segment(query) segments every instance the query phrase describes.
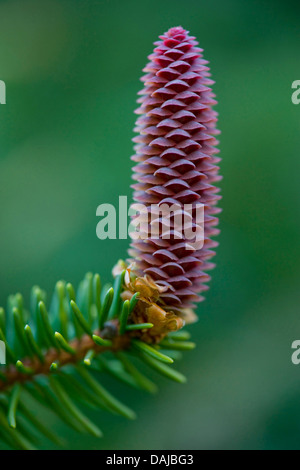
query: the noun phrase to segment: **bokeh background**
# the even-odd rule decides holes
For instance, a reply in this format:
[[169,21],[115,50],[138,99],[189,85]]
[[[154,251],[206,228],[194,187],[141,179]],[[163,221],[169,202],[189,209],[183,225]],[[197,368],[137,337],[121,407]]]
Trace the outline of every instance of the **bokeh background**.
[[[142,69],[157,37],[171,26],[181,25],[196,35],[211,65],[219,105],[221,137],[223,210],[216,269],[206,301],[198,307],[199,323],[189,328],[197,344],[197,351],[186,353],[178,368],[188,376],[188,385],[181,386],[156,377],[161,391],[155,397],[127,389],[105,377],[103,381],[138,412],[139,419],[134,423],[99,412],[92,416],[106,433],[102,440],[77,435],[58,423],[51,413],[42,414],[42,419],[63,434],[70,449],[300,449],[300,368],[291,364],[291,342],[300,338],[299,294],[300,216],[299,152],[300,144],[300,107],[291,103],[291,83],[300,78],[299,27],[300,2],[296,1],[262,0],[125,0],[10,0],[0,2],[0,78],[7,84],[7,104],[0,107],[0,304],[5,305],[8,294],[21,291],[28,300],[31,285],[38,284],[50,293],[56,281],[61,278],[77,284],[87,271],[100,272],[104,280],[111,280],[111,266],[126,255],[127,241],[99,241],[96,237],[96,207],[103,202],[117,204],[119,195],[130,195],[131,162],[135,101]],[[45,440],[42,448],[51,448]]]

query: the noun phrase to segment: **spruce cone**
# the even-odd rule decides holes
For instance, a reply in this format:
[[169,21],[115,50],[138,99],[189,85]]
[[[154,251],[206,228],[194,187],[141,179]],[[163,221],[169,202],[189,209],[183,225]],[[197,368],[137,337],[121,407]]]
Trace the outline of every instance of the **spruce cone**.
[[217,227],[219,209],[215,206],[220,198],[217,194],[219,190],[212,184],[220,180],[217,163],[221,160],[215,155],[219,152],[215,147],[218,143],[215,137],[219,132],[216,128],[217,114],[211,107],[216,104],[215,97],[210,87],[214,83],[210,78],[209,69],[196,40],[181,27],[174,27],[164,34],[155,45],[154,53],[149,56],[150,61],[143,71],[147,74],[142,78],[145,86],[138,101],[141,106],[136,112],[139,116],[137,120],[135,130],[139,135],[133,139],[135,143],[135,154],[131,159],[138,164],[134,168],[134,201],[145,205],[150,212],[151,204],[178,204],[182,207],[186,204],[204,204],[204,246],[198,250],[190,250],[184,239],[176,239],[171,229],[171,237],[167,240],[162,237],[163,227],[161,218],[159,239],[151,238],[132,241],[129,253],[131,263],[135,263],[138,275],[149,275],[157,285],[164,287],[158,302],[167,311],[171,311],[184,315],[185,310],[195,308],[195,303],[204,299],[199,294],[208,288],[206,284],[211,278],[206,272],[215,266],[209,260],[216,254],[212,250],[218,244],[210,238],[220,233]]

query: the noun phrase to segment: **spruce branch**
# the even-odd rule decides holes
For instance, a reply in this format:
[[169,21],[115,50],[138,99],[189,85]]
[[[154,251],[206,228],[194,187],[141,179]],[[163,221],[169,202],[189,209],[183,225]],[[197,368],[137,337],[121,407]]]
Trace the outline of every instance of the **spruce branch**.
[[[94,377],[94,373],[108,373],[118,380],[132,387],[152,393],[156,392],[156,386],[135,367],[131,358],[137,358],[167,377],[179,382],[185,382],[183,376],[165,365],[173,363],[173,359],[159,351],[159,346],[146,344],[138,339],[140,335],[153,327],[151,323],[132,323],[131,315],[138,302],[139,293],[134,294],[131,301],[123,300],[125,269],[115,279],[114,287],[101,289],[99,275],[87,274],[76,292],[73,286],[62,281],[56,284],[49,312],[46,306],[46,294],[36,286],[31,291],[31,308],[27,310],[22,296],[18,294],[9,298],[7,312],[0,310],[0,338],[5,343],[7,356],[7,365],[0,368],[0,421],[3,427],[0,433],[2,438],[11,448],[34,449],[35,439],[23,425],[24,420],[31,424],[36,431],[57,444],[58,439],[54,432],[47,429],[29,410],[24,394],[28,394],[38,402],[55,413],[67,425],[80,432],[87,432],[96,437],[101,437],[102,433],[82,412],[75,402],[117,413],[128,419],[135,419],[135,413],[108,392]],[[177,340],[182,341],[186,338],[179,335]]]

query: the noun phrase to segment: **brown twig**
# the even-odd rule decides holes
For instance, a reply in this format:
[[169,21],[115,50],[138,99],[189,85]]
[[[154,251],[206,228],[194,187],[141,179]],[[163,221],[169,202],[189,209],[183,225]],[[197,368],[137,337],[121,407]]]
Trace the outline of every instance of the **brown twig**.
[[[75,355],[62,350],[58,350],[54,348],[50,348],[45,354],[43,364],[37,357],[29,358],[25,358],[22,362],[25,366],[32,370],[32,374],[25,374],[19,371],[15,365],[9,365],[6,370],[2,371],[7,381],[0,380],[0,393],[10,388],[16,383],[23,383],[31,381],[38,375],[48,375],[49,373],[50,367],[53,362],[58,362],[60,367],[70,364],[75,364],[84,359],[87,353],[93,350],[97,355],[106,351],[118,351],[127,349],[130,344],[130,333],[127,333],[121,336],[117,334],[112,335],[112,329],[107,327],[103,330],[94,333],[104,339],[109,339],[113,343],[109,346],[101,346],[96,344],[90,336],[86,334],[81,337],[81,339],[74,339],[68,344],[76,351]],[[117,331],[117,326],[115,322],[111,322],[111,326]]]

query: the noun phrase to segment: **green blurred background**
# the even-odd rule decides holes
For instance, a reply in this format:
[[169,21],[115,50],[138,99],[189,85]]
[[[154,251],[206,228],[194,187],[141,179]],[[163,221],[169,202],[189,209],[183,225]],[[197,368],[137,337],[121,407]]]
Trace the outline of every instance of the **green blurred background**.
[[[158,378],[160,393],[153,397],[127,389],[105,378],[104,382],[138,412],[139,419],[132,423],[100,412],[92,416],[106,433],[102,441],[75,434],[56,422],[50,412],[41,417],[66,437],[68,449],[300,449],[300,368],[291,364],[291,342],[300,338],[299,300],[300,210],[299,183],[300,107],[291,103],[291,83],[300,78],[299,43],[299,1],[239,0],[76,0],[12,0],[0,2],[0,78],[7,84],[7,104],[0,106],[0,304],[5,304],[8,294],[20,291],[28,298],[31,285],[38,284],[50,293],[59,277],[77,284],[87,271],[100,272],[104,279],[110,280],[112,264],[126,256],[127,241],[99,241],[96,237],[96,207],[105,202],[117,204],[119,195],[130,195],[131,162],[135,101],[142,69],[157,37],[170,27],[180,24],[196,36],[210,61],[219,103],[221,137],[223,210],[216,269],[206,301],[198,308],[199,322],[190,329],[197,344],[196,352],[186,353],[178,368],[188,376],[188,383],[184,387]],[[51,448],[44,441],[43,448]]]

